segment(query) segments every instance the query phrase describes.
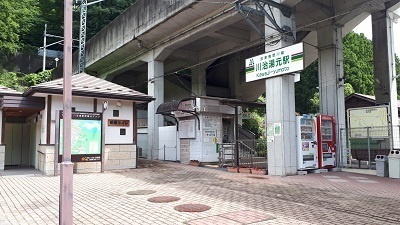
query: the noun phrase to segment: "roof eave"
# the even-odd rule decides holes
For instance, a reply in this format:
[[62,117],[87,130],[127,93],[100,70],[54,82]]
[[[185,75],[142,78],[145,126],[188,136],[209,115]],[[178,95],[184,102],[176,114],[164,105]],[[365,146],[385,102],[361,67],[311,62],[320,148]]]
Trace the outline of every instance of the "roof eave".
[[[155,100],[155,98],[148,96],[138,96],[136,97],[132,96],[120,95],[110,94],[98,93],[94,94],[90,92],[74,91],[72,91],[72,95],[75,96],[87,97],[98,98],[114,99],[123,100],[129,100],[144,103],[148,103]],[[54,94],[58,94],[62,95],[63,93],[62,89],[54,89],[46,88],[34,87],[30,87],[24,94],[24,96],[31,96],[35,94],[35,93]]]

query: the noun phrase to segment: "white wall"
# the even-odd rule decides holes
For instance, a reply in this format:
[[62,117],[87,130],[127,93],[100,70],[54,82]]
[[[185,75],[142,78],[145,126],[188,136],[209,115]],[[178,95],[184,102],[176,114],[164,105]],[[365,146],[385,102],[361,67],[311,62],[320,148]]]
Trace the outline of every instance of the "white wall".
[[[108,101],[108,109],[104,112],[103,119],[105,123],[105,144],[133,144],[133,105],[132,101],[127,101],[119,100],[121,103],[121,107],[117,107],[117,100],[102,99],[98,99],[97,109],[98,113],[102,111],[103,103],[104,101]],[[118,127],[108,126],[108,119],[121,119],[130,121],[130,127]],[[113,117],[113,110],[119,110],[119,117]],[[120,135],[120,128],[126,129],[126,135]]]
[[[125,101],[121,100],[121,107],[117,107],[117,100],[103,99],[97,99],[97,112],[102,112],[103,102],[108,100],[108,109],[104,112],[103,119],[105,126],[105,144],[133,144],[133,105],[132,101]],[[62,96],[58,95],[52,97],[52,102],[51,129],[50,144],[55,144],[55,126],[56,110],[63,110],[63,101]],[[75,111],[90,112],[94,111],[94,98],[78,97],[72,97],[72,107],[75,107]],[[130,121],[130,127],[114,127],[108,126],[108,119],[113,119],[124,119]],[[47,114],[46,116],[47,108],[42,113],[42,128],[41,143],[45,145],[46,139],[46,130]],[[113,117],[113,110],[119,110],[119,117]],[[120,135],[120,129],[122,128],[126,129],[126,135]],[[46,108],[47,106],[47,98],[46,100]]]
[[[50,135],[51,133],[50,140],[50,144],[55,144],[55,128],[56,110],[63,110],[63,100],[62,96],[53,96],[52,98],[51,111],[52,109],[51,116],[51,130]],[[92,112],[93,112],[93,102],[94,102],[93,98],[76,97],[72,97],[72,107],[75,107],[75,111]],[[44,123],[43,122],[47,122],[47,118],[46,120],[43,116],[42,125]],[[43,140],[42,138],[42,142],[43,144]],[[44,139],[45,143],[46,139]],[[47,107],[47,102],[46,105]]]
[[[159,159],[162,160],[176,161],[179,160],[180,151],[179,150],[179,146],[177,146],[177,133],[176,126],[167,126],[163,127],[159,127],[159,143],[158,147],[160,150],[159,155]],[[165,145],[165,150],[164,148]],[[164,155],[165,152],[165,157]]]

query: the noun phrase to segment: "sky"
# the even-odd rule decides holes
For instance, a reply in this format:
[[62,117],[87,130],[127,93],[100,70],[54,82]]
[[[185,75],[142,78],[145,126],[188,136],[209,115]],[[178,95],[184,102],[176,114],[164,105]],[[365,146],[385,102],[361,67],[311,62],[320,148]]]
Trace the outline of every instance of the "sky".
[[[371,16],[370,16],[367,18],[361,23],[356,27],[355,27],[353,31],[357,33],[364,33],[364,34],[368,39],[372,40],[372,29]],[[400,21],[399,19],[397,23],[394,23],[394,29],[393,27],[394,33],[394,38],[395,52],[399,57],[400,55]]]

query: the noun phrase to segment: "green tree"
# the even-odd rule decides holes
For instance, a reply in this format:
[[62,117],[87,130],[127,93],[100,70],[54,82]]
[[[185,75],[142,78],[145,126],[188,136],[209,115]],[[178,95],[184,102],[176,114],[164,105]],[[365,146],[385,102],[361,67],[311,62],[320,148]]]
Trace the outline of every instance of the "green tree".
[[344,69],[344,75],[346,79],[346,82],[351,84],[355,92],[364,94],[373,95],[374,93],[374,76],[373,53],[373,48],[371,40],[367,39],[363,34],[357,34],[353,32],[349,32],[343,39],[343,47]]
[[318,60],[316,60],[303,70],[300,74],[301,78],[299,82],[295,83],[295,96],[296,108],[296,112],[303,114],[313,112],[314,109],[313,102],[309,100],[315,95],[313,94],[318,92]]
[[10,72],[3,70],[0,73],[0,85],[8,87],[18,91],[22,92],[28,88],[28,87],[52,80],[52,70],[49,70],[41,72],[37,74],[36,73],[26,74],[28,75],[23,74],[19,74],[14,72]]
[[37,0],[8,0],[6,1],[0,1],[0,67],[10,67],[9,63],[7,63],[14,54],[15,53],[24,49],[25,45],[21,40],[22,37],[26,37],[33,33],[31,29],[38,20],[39,12],[39,8]]
[[[89,6],[87,12],[87,28],[86,35],[87,33],[86,39],[88,40],[91,38],[123,12],[130,6],[138,0],[106,0],[100,3],[94,4]],[[78,7],[74,16],[74,36],[78,37],[79,32],[80,11]]]
[[[344,89],[346,97],[353,93],[358,93],[370,95],[374,95],[374,82],[373,47],[371,41],[366,38],[363,34],[358,34],[351,32],[343,38],[344,76],[346,78]],[[295,84],[296,100],[296,111],[300,113],[315,113],[319,111],[319,95],[318,90],[314,87],[318,87],[318,64],[316,60],[306,68],[301,74],[301,81]],[[397,74],[400,74],[400,61],[397,55],[395,57]],[[396,79],[400,85],[400,76]],[[400,90],[398,87],[397,92],[400,97]]]
[[[243,120],[243,127],[249,130],[255,134],[257,139],[262,138],[265,133],[265,123],[264,125],[265,120],[264,116],[266,112],[266,111],[265,107],[261,108],[249,108],[245,109],[245,112],[250,112],[252,116],[252,118]],[[257,100],[257,102],[265,103],[265,95],[261,95]]]

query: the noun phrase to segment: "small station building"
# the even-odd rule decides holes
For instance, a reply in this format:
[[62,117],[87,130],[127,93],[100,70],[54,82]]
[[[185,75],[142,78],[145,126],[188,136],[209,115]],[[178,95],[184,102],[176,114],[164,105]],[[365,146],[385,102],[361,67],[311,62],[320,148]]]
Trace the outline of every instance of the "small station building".
[[[136,168],[138,158],[136,149],[137,145],[137,122],[136,105],[151,102],[154,98],[143,93],[82,73],[72,76],[72,108],[73,114],[72,123],[72,159],[74,163],[74,172],[100,172],[102,168],[106,170]],[[57,147],[60,141],[59,135],[60,125],[59,115],[62,115],[63,103],[63,78],[30,87],[23,94],[5,87],[0,87],[0,122],[1,126],[0,133],[1,140],[0,145],[0,170],[18,167],[33,167],[47,175],[55,174],[58,170],[58,163],[61,159],[62,150]],[[76,146],[79,142],[83,146]],[[104,109],[105,104],[109,107]],[[86,132],[83,136],[81,132]]]

